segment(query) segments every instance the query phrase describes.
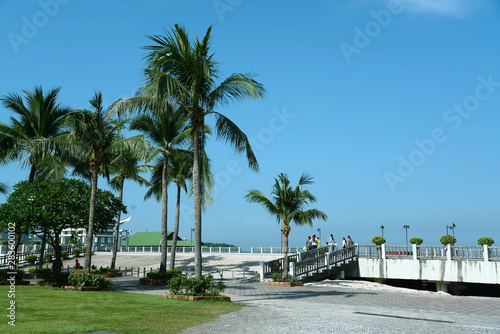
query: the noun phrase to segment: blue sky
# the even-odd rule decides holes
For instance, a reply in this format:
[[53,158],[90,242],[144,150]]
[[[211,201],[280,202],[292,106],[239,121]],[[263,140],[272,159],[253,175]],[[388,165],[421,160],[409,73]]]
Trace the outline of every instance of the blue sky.
[[[275,2],[232,0],[198,1],[80,1],[69,0],[15,1],[0,1],[0,95],[32,89],[39,84],[45,89],[61,86],[60,102],[74,108],[86,108],[95,90],[101,90],[107,105],[120,98],[132,96],[141,84],[145,52],[141,47],[152,44],[145,35],[158,34],[177,23],[186,26],[192,35],[204,35],[209,25],[213,25],[213,50],[225,76],[235,72],[254,72],[269,91],[265,101],[243,101],[220,110],[232,119],[251,138],[261,169],[260,174],[249,171],[244,158],[233,153],[231,148],[213,138],[207,146],[217,180],[215,201],[203,218],[203,241],[234,243],[248,250],[252,246],[280,246],[280,229],[274,218],[256,204],[246,203],[243,197],[248,189],[257,188],[269,195],[275,177],[282,172],[288,173],[294,184],[304,171],[315,177],[315,183],[307,188],[319,199],[314,206],[328,214],[328,222],[316,221],[313,228],[292,226],[289,246],[301,246],[319,227],[324,240],[332,232],[338,239],[349,234],[356,243],[370,244],[372,237],[381,233],[381,224],[388,244],[401,245],[405,243],[404,225],[409,225],[408,237],[422,237],[426,245],[437,245],[447,226],[456,223],[455,235],[459,245],[476,245],[478,237],[489,236],[499,240],[500,206],[499,116],[500,104],[500,4],[492,0],[449,0],[436,2],[429,0]],[[135,231],[160,231],[160,204],[153,200],[143,201],[145,189],[126,183],[124,199],[132,217],[127,227]],[[28,171],[16,164],[0,168],[0,181],[11,185],[28,178]],[[180,235],[189,239],[193,225],[192,200],[183,195]],[[169,226],[172,230],[175,192],[170,188]],[[0,105],[0,121],[7,123],[11,113]]]

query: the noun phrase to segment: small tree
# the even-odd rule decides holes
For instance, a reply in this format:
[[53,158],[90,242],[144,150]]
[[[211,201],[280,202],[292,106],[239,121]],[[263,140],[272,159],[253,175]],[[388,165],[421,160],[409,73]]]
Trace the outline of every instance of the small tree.
[[414,244],[419,245],[423,243],[423,239],[416,237],[412,238],[408,241],[412,244]]
[[383,237],[380,236],[376,236],[372,238],[372,243],[376,245],[381,245],[386,243],[386,239]]
[[494,244],[494,239],[493,239],[489,237],[482,237],[478,239],[478,244],[481,245],[485,245],[490,246]]
[[445,235],[440,238],[440,241],[443,245],[454,244],[457,242],[456,238],[453,236],[447,235]]

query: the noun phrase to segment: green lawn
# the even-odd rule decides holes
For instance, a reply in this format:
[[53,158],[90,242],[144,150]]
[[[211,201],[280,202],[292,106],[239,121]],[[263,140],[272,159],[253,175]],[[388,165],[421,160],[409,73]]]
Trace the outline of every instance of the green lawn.
[[10,298],[8,298],[8,286],[0,286],[0,333],[74,333],[91,332],[102,330],[124,333],[177,333],[194,326],[217,319],[221,315],[239,310],[244,306],[230,302],[212,301],[195,302],[178,300],[163,299],[159,296],[120,292],[95,292],[63,291],[56,288],[31,286],[16,286],[15,296],[16,314],[15,327],[8,325],[8,310]]

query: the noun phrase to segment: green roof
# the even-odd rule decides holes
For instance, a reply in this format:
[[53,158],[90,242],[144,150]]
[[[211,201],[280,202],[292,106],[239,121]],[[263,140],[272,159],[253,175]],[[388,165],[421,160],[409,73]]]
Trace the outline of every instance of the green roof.
[[[129,242],[129,246],[160,246],[161,240],[161,232],[137,232],[131,236],[130,235]],[[191,246],[191,241],[185,241],[178,237],[177,242],[177,246],[181,247],[186,245],[187,247]],[[168,230],[167,239],[168,239],[167,244],[170,246],[172,243],[172,238],[173,232]],[[126,241],[122,241],[122,246],[126,245]]]

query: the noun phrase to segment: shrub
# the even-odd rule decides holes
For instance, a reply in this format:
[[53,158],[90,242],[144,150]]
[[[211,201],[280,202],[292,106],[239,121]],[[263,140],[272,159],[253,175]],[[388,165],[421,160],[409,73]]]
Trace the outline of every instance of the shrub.
[[494,239],[493,239],[489,237],[482,237],[478,239],[478,244],[481,245],[486,245],[490,246],[494,244]]
[[47,253],[43,256],[47,259],[52,259],[53,255],[53,253]]
[[275,273],[271,274],[271,277],[274,282],[282,282],[283,280],[283,275],[280,273]]
[[61,251],[61,257],[67,257],[68,255],[68,251]]
[[34,240],[32,244],[35,245],[41,244],[41,242],[37,240],[35,242]]
[[2,240],[1,243],[1,245],[8,245],[8,240]]
[[169,280],[173,278],[173,277],[177,277],[182,275],[182,271],[178,270],[167,270],[166,273],[153,272],[147,273],[147,277],[151,279],[165,279]]
[[170,292],[175,295],[180,294],[194,296],[219,296],[226,286],[223,282],[214,282],[212,274],[198,278],[194,277],[189,279],[184,276],[180,276],[172,278],[169,283],[168,287]]
[[38,256],[36,255],[29,255],[25,256],[25,261],[30,262],[35,262],[38,258]]
[[101,275],[91,273],[87,274],[84,269],[78,269],[72,271],[68,279],[68,283],[72,285],[77,287],[86,286],[92,286],[106,288],[112,286],[113,282],[114,281],[106,279]]
[[440,241],[443,245],[452,244],[456,243],[457,241],[455,237],[449,235],[445,235],[440,238]]
[[7,273],[16,272],[15,276],[15,280],[21,280],[24,278],[24,274],[25,274],[24,270],[18,269],[14,270],[6,269],[1,269],[0,272],[0,281],[3,282],[8,280],[6,279],[10,279],[12,275]]
[[386,239],[383,237],[376,235],[378,236],[376,236],[372,238],[372,243],[376,245],[381,245],[386,243]]
[[35,273],[49,273],[53,270],[50,268],[33,268],[29,269],[29,271],[30,274]]
[[67,272],[55,273],[49,268],[43,268],[42,271],[43,281],[46,282],[54,283],[58,283],[62,285],[67,285],[68,283],[68,278],[70,274]]
[[82,250],[83,253],[86,253],[87,247],[83,247]]
[[81,253],[81,249],[77,248],[73,249],[72,253],[76,256],[77,256]]
[[296,276],[290,276],[287,281],[291,283],[294,283],[299,281],[298,277]]
[[412,238],[408,241],[412,244],[414,244],[419,245],[423,243],[423,239],[416,237]]

